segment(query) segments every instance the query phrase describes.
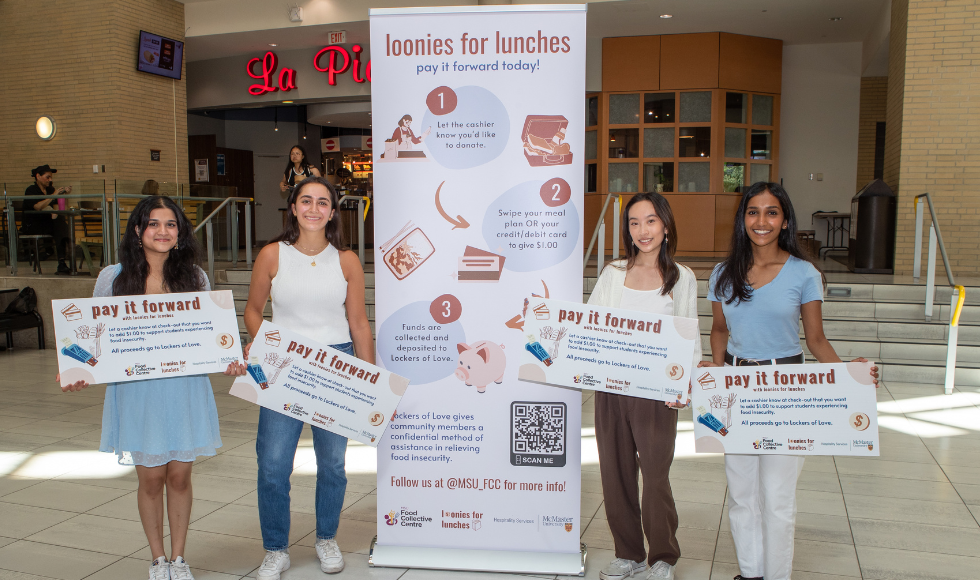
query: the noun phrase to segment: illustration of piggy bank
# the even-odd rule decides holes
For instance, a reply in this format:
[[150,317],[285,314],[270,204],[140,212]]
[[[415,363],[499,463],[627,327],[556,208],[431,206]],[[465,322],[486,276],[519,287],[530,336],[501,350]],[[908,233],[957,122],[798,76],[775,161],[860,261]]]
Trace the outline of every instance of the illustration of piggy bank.
[[469,345],[462,343],[457,344],[459,355],[459,363],[454,375],[468,386],[476,386],[479,393],[484,393],[487,385],[492,382],[501,384],[506,366],[506,358],[503,351],[504,346],[488,341],[481,341]]

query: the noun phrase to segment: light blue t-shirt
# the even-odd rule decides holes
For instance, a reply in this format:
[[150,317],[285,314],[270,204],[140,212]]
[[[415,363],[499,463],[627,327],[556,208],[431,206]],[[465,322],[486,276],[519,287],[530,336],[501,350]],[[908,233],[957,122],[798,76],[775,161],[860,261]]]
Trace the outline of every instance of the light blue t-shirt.
[[725,304],[726,297],[716,295],[715,288],[721,265],[715,267],[709,279],[708,300],[721,303],[729,331],[728,351],[739,358],[762,360],[794,356],[802,351],[799,338],[800,306],[811,301],[823,301],[823,287],[820,272],[809,262],[790,256],[776,277],[766,285],[752,291],[750,300]]

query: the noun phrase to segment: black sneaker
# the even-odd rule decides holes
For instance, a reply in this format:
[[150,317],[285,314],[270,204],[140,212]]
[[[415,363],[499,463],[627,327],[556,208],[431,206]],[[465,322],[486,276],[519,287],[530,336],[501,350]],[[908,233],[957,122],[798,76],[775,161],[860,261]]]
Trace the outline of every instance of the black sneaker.
[[63,260],[58,261],[57,274],[70,274],[71,270]]

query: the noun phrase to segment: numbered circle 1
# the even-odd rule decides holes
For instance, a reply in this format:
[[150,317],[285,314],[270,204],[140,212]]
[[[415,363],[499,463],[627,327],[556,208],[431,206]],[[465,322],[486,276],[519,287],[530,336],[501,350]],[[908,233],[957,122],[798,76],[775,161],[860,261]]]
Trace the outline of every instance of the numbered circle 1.
[[867,429],[870,424],[870,419],[868,415],[863,413],[855,413],[850,416],[849,422],[852,428],[858,431],[863,431]]
[[435,299],[430,305],[430,313],[434,321],[440,324],[447,324],[457,321],[461,315],[462,307],[460,301],[454,296],[450,294],[444,294]]
[[561,178],[553,178],[542,185],[540,191],[542,201],[549,207],[557,207],[565,204],[570,200],[571,192],[571,188],[567,181]]
[[458,101],[457,95],[452,88],[445,86],[440,86],[429,93],[426,99],[427,108],[435,115],[439,116],[448,114],[452,112],[456,109]]
[[231,334],[227,333],[220,333],[216,338],[216,343],[220,348],[227,349],[231,348],[235,344],[234,338]]

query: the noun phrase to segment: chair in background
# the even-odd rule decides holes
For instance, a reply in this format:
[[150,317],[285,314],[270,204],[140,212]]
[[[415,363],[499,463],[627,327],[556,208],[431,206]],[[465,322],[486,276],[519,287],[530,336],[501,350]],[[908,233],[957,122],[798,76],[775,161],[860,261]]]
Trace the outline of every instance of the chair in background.
[[[48,241],[54,246],[54,240],[53,236],[45,234],[39,234],[35,235],[19,235],[18,238],[23,243],[22,245],[34,272],[42,275],[41,264],[41,259],[40,252],[41,244]],[[56,246],[52,251],[57,252]]]
[[[81,249],[89,273],[95,273],[92,257],[92,252],[99,252],[100,267],[104,266],[104,236],[102,219],[101,215],[83,215],[76,218],[76,246]],[[100,209],[100,202],[80,201],[78,206],[82,209]]]

